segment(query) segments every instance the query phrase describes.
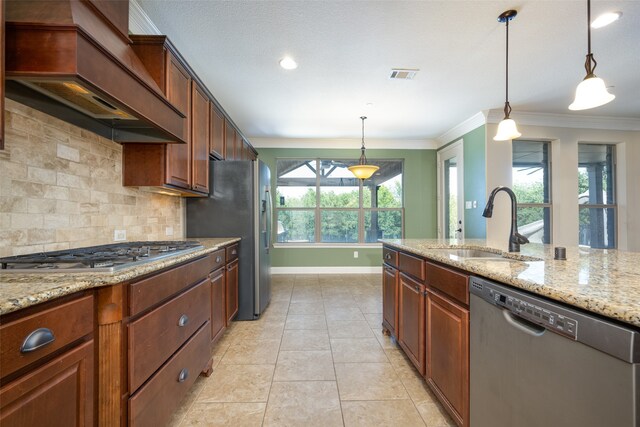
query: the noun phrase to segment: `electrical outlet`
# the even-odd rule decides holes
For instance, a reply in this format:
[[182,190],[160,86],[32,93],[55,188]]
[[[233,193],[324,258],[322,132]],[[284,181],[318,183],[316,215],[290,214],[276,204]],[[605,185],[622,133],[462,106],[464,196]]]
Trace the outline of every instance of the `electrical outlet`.
[[477,201],[475,200],[472,202],[473,208],[477,208]]
[[168,236],[173,236],[174,232],[173,234],[173,227],[166,227],[165,230],[165,235]]
[[358,255],[358,251],[354,251],[353,256],[355,257],[353,258],[358,258],[359,254]]
[[114,241],[125,241],[126,239],[126,230],[114,230]]

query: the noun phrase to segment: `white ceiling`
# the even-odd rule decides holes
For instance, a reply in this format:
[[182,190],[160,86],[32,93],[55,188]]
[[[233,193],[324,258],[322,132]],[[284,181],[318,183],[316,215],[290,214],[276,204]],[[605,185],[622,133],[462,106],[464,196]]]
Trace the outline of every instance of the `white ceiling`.
[[[496,21],[499,13],[514,7],[519,13],[510,26],[510,102],[514,111],[567,113],[577,83],[583,78],[586,49],[586,1],[563,0],[473,1],[207,1],[137,0],[156,26],[172,40],[247,137],[274,138],[358,138],[361,131],[359,115],[367,115],[366,138],[409,139],[433,139],[479,111],[504,107],[504,25]],[[592,1],[592,18],[605,11],[622,10],[623,18],[608,27],[592,31],[593,52],[598,64],[596,74],[605,80],[617,98],[608,105],[575,114],[640,118],[640,1]],[[421,69],[413,81],[388,80],[388,74],[393,67]],[[289,54],[299,63],[298,69],[289,72],[279,67],[278,60]]]

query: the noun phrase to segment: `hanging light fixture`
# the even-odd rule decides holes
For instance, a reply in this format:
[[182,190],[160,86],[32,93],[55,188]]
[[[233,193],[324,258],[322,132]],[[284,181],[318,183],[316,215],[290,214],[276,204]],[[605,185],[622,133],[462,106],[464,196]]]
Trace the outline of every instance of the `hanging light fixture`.
[[504,119],[499,123],[497,132],[493,139],[496,141],[502,141],[511,140],[520,137],[521,135],[517,128],[515,121],[510,118],[511,108],[508,99],[508,64],[509,30],[509,22],[515,18],[518,12],[514,10],[509,10],[504,12],[498,17],[498,21],[506,23],[506,91],[504,111]]
[[364,121],[368,118],[364,116],[360,117],[362,121],[362,138],[361,155],[358,164],[347,168],[359,179],[364,180],[370,178],[379,168],[378,166],[367,164],[367,161],[365,153],[364,128]]
[[587,17],[588,39],[588,51],[585,62],[586,77],[579,84],[576,89],[575,101],[567,107],[571,110],[582,110],[594,108],[611,102],[616,97],[607,91],[604,81],[600,78],[596,77],[594,73],[597,64],[591,51],[591,28],[590,17],[591,13],[590,0],[587,0]]

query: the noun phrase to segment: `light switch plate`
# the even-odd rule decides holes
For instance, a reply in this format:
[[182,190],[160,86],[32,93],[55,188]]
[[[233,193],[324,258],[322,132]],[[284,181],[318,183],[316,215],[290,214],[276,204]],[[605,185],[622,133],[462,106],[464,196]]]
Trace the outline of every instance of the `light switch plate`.
[[465,209],[471,209],[472,207],[472,201],[465,201]]
[[125,241],[126,239],[126,230],[114,230],[114,241]]
[[166,227],[165,230],[165,235],[168,236],[173,236],[173,227]]
[[358,258],[359,254],[358,255],[358,251],[354,251],[353,256],[355,257],[353,258]]

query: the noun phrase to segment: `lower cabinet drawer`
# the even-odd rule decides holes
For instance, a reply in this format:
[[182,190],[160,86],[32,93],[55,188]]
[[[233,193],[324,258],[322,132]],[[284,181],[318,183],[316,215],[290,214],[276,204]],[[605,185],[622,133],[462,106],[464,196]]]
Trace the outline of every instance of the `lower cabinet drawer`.
[[210,357],[210,325],[208,321],[198,331],[143,387],[129,399],[129,426],[162,426],[166,424],[207,363]]
[[210,318],[211,310],[211,287],[208,278],[194,287],[133,322],[129,326],[129,389],[132,393],[146,381],[198,328]]

